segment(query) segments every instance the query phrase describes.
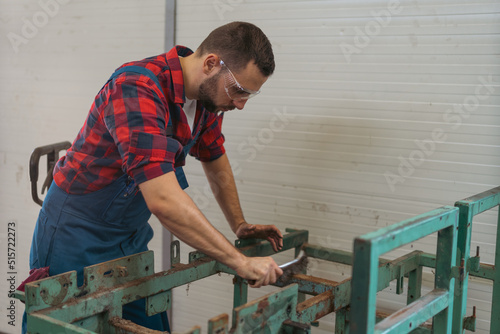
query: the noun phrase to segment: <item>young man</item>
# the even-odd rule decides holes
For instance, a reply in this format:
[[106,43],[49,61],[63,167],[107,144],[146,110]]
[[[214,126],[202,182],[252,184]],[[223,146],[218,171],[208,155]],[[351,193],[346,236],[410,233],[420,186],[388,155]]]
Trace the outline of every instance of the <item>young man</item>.
[[[165,54],[122,65],[98,93],[91,108],[87,119],[72,146],[54,168],[54,181],[44,201],[35,229],[30,258],[30,268],[49,267],[50,276],[77,269],[79,284],[83,283],[83,267],[147,250],[147,244],[154,235],[148,221],[152,213],[157,216],[162,225],[183,241],[233,269],[243,278],[255,281],[254,288],[275,282],[283,272],[270,257],[250,258],[243,255],[209,223],[191,199],[183,190],[187,185],[182,169],[186,155],[190,154],[200,160],[219,205],[232,229],[239,238],[252,237],[268,239],[276,250],[282,247],[282,235],[274,225],[249,225],[243,217],[232,172],[223,146],[224,138],[221,132],[223,113],[235,108],[242,109],[249,98],[255,96],[274,70],[274,58],[271,45],[262,31],[251,23],[234,22],[213,30],[194,53],[186,47],[177,46]],[[143,300],[124,306],[123,316],[141,325],[158,330],[169,330],[165,314],[146,318]]]

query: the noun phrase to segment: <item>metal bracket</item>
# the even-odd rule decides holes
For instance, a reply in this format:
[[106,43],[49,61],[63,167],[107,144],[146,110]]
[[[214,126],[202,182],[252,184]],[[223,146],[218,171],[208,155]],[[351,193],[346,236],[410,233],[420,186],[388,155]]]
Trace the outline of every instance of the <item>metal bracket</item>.
[[473,312],[472,316],[466,317],[463,320],[463,326],[465,330],[467,330],[475,332],[476,330],[476,306],[473,306]]
[[404,291],[404,282],[405,272],[404,267],[405,266],[401,265],[399,275],[397,279],[396,288],[396,294],[399,295],[403,293]]
[[476,251],[476,255],[475,257],[471,257],[469,258],[467,271],[479,271],[480,267],[480,248],[478,245]]
[[189,263],[191,263],[197,260],[202,258],[207,257],[204,253],[198,251],[194,251],[189,253],[188,262]]
[[174,265],[180,263],[180,244],[179,240],[175,240],[171,242],[170,248],[170,252],[171,260],[170,258],[171,263],[171,267],[174,267]]
[[85,284],[83,287],[86,291],[88,293],[94,292],[104,288],[110,288],[142,277],[146,275],[151,275],[155,273],[154,264],[154,258],[153,251],[146,251],[146,252],[135,254],[128,257],[121,258],[102,263],[84,268],[84,278]]
[[151,316],[163,312],[171,308],[172,298],[172,294],[171,289],[167,291],[163,292],[153,295],[146,297],[146,315]]
[[233,316],[233,325],[230,333],[239,334],[253,333],[255,329],[259,329],[263,332],[270,333],[277,333],[281,327],[283,322],[288,319],[296,321],[296,311],[298,295],[298,284],[293,284],[275,292],[267,295],[234,309]]

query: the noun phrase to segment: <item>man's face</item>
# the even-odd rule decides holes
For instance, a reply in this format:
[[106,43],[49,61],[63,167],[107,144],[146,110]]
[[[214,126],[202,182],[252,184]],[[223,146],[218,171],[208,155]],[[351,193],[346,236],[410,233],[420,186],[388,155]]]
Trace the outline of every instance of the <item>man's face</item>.
[[238,99],[238,97],[229,96],[227,92],[228,81],[231,79],[236,79],[239,84],[246,89],[254,91],[258,91],[268,78],[263,76],[257,66],[251,61],[245,68],[240,71],[235,73],[230,71],[224,66],[219,65],[216,73],[203,81],[199,88],[198,99],[209,112],[216,113],[220,111],[228,111],[237,108],[241,111],[246,103],[247,99]]
[[198,99],[208,112],[216,113],[221,110],[225,109],[230,110],[234,109],[234,106],[230,105],[226,106],[218,106],[215,101],[218,96],[218,88],[222,72],[221,74],[220,70],[218,73],[208,78],[203,81],[199,88]]

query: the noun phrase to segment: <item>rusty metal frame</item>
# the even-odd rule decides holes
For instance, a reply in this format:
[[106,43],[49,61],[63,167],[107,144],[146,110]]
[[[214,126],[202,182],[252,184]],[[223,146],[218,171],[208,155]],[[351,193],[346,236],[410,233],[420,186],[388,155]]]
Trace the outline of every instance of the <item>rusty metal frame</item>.
[[[172,269],[166,272],[154,273],[153,252],[146,252],[85,268],[84,273],[84,285],[76,288],[76,272],[70,272],[27,284],[25,296],[18,295],[26,300],[28,317],[28,331],[45,329],[39,332],[54,332],[63,329],[68,333],[88,333],[92,328],[96,332],[112,333],[119,329],[121,333],[143,333],[146,329],[121,319],[121,305],[143,297],[147,298],[147,313],[151,315],[169,309],[171,301],[169,294],[172,288],[221,272],[235,274],[231,269],[197,252],[190,253],[188,265],[180,263],[179,252],[179,242],[172,244]],[[235,275],[235,291],[239,290],[238,282],[245,287],[235,299],[235,311],[254,315],[256,319],[263,312],[262,307],[254,309],[255,305],[261,305],[267,299],[271,309],[265,312],[284,314],[291,302],[293,311],[286,323],[282,322],[283,318],[279,317],[266,324],[274,330],[281,324],[284,332],[303,333],[310,333],[310,324],[332,312],[340,312],[349,306],[350,289],[350,279],[338,282],[297,273],[285,287],[272,295],[279,300],[273,304],[269,302],[269,296],[246,304],[246,282]],[[308,244],[308,231],[287,230],[284,240],[283,250],[303,248],[308,256],[335,262],[348,263],[352,257],[342,251]],[[397,278],[403,272],[410,272],[418,268],[420,252],[414,252],[393,261],[382,260],[380,290],[388,286],[390,281]],[[243,253],[251,256],[272,254],[272,249],[269,243],[252,240],[239,240],[237,245]],[[228,326],[228,315],[222,315],[209,320],[209,333],[222,333]],[[306,300],[300,300],[300,293],[314,296]],[[199,327],[195,327],[186,333],[199,333]],[[238,330],[238,322],[232,324],[234,330]],[[236,312],[233,317],[233,323],[238,316]]]
[[[172,270],[154,274],[153,252],[146,252],[85,268],[84,273],[84,286],[76,288],[76,272],[63,274],[28,284],[24,298],[27,304],[28,322],[28,329],[44,329],[48,333],[63,329],[68,333],[90,333],[89,328],[96,332],[111,333],[118,330],[122,333],[145,333],[146,329],[121,319],[121,305],[143,297],[147,298],[147,314],[152,315],[170,308],[171,301],[170,294],[171,289],[220,272],[235,274],[231,269],[197,252],[190,253],[188,265],[180,263],[179,242],[173,242],[172,247]],[[282,323],[282,332],[299,333],[310,333],[310,324],[335,311],[337,314],[336,333],[347,333],[351,288],[351,278],[339,282],[303,274],[296,274],[286,285],[280,284],[284,289],[273,294],[279,300],[267,312],[284,314],[291,301],[295,310],[287,321]],[[352,264],[352,255],[344,251],[308,244],[308,231],[287,230],[284,240],[284,250],[302,248],[309,257],[339,263]],[[420,270],[421,254],[418,250],[394,260],[380,259],[378,291],[388,287],[391,281]],[[265,312],[252,308],[270,299],[269,295],[247,303],[247,283],[235,275],[235,310],[245,310],[256,317]],[[272,254],[270,243],[251,240],[240,240],[236,243],[243,253],[251,256]],[[224,314],[209,320],[209,333],[227,333],[229,317]],[[282,318],[265,323],[271,329],[276,330]],[[237,315],[233,314],[233,330],[238,330]],[[314,296],[306,300],[300,298],[300,293]],[[193,327],[188,333],[200,333],[199,327]],[[415,286],[420,286],[420,281],[415,281]],[[296,286],[295,290],[289,290],[292,285]]]
[[[475,315],[466,318],[462,311],[465,307],[468,274],[494,280],[492,324],[498,328],[500,300],[500,271],[494,269],[500,267],[500,230],[497,235],[495,266],[479,263],[479,257],[468,257],[472,217],[496,206],[500,201],[500,187],[456,203],[456,207],[443,207],[355,239],[354,253],[308,244],[308,231],[287,229],[283,250],[295,249],[295,255],[303,248],[308,257],[353,266],[353,277],[339,282],[307,275],[306,272],[294,275],[286,284],[275,284],[282,289],[247,303],[247,282],[239,277],[229,268],[197,252],[190,253],[188,264],[180,263],[179,242],[171,244],[171,270],[155,273],[152,251],[84,268],[84,286],[76,287],[76,272],[70,272],[27,284],[25,294],[18,293],[19,298],[25,300],[28,317],[28,332],[51,333],[63,330],[67,333],[158,333],[121,319],[121,305],[145,297],[148,316],[171,308],[171,289],[220,272],[234,274],[234,307],[231,332],[245,332],[252,324],[271,333],[310,333],[310,326],[326,315],[335,312],[336,318],[335,333],[383,333],[398,332],[431,333],[432,329],[422,323],[427,319],[434,318],[434,332],[444,333],[459,332],[456,319],[466,329],[475,330]],[[397,280],[396,293],[402,293],[404,277],[408,279],[407,307],[392,315],[375,312],[373,294],[388,287],[391,281]],[[438,233],[437,255],[415,251],[393,260],[379,258],[386,252],[434,232]],[[236,246],[245,254],[251,256],[263,256],[273,254],[270,243],[256,240],[236,240]],[[427,295],[421,296],[423,266],[436,268],[435,289]],[[209,333],[228,333],[229,315],[223,314],[208,320]],[[200,328],[196,326],[184,333],[200,333]],[[369,265],[363,264],[363,260],[370,260]],[[305,294],[313,296],[306,300]],[[248,319],[261,319],[252,322]]]
[[[190,264],[180,264],[178,256],[172,259],[172,270],[155,273],[153,252],[149,251],[84,268],[84,285],[78,287],[76,281],[76,271],[69,272],[26,284],[25,293],[17,292],[16,296],[26,303],[28,333],[54,333],[64,329],[66,333],[92,333],[96,332],[115,333],[118,329],[116,318],[121,318],[121,306],[145,297],[149,315],[167,310],[170,306],[169,291],[173,288],[222,272],[236,274],[230,268],[198,252],[193,252],[190,256]],[[257,242],[252,245],[243,244],[240,250],[248,256],[262,255],[270,255],[274,253],[269,242]],[[293,231],[284,236],[283,251],[300,246],[307,241],[307,231]],[[134,324],[127,323],[127,327],[133,326],[138,334],[148,330]],[[173,243],[173,247],[178,247],[178,241]],[[178,255],[178,250],[171,253]]]

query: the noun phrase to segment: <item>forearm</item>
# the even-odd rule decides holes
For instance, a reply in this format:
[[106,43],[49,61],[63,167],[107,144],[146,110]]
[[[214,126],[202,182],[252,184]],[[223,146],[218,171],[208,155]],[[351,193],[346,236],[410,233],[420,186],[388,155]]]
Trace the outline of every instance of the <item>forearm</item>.
[[231,228],[235,233],[240,225],[245,222],[238,195],[233,173],[227,156],[225,154],[214,161],[201,163],[203,167],[213,193]]
[[139,185],[150,210],[156,215],[163,226],[169,230],[182,241],[234,269],[244,261],[245,257],[219,232],[215,229],[200,211],[192,200],[179,186],[175,177],[174,173],[169,173]]

